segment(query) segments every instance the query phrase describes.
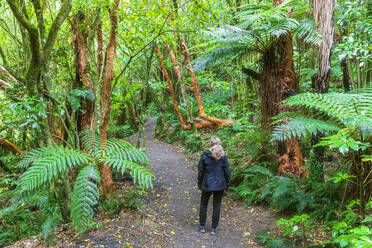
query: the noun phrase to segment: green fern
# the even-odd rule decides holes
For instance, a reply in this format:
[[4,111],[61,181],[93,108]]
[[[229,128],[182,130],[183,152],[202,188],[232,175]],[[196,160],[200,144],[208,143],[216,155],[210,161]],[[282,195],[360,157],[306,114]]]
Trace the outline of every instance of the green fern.
[[124,160],[119,158],[108,158],[103,161],[106,163],[113,169],[114,169],[124,174],[127,168],[130,172],[131,177],[134,179],[134,183],[138,183],[141,187],[151,188],[153,187],[152,182],[152,178],[155,176],[146,168],[141,166],[134,162],[128,160]]
[[313,93],[305,93],[293,96],[283,101],[286,105],[291,106],[295,106],[313,110],[321,112],[327,116],[336,120],[342,123],[347,124],[348,118],[358,116],[362,114],[368,118],[372,118],[372,95],[364,93],[358,94],[334,93],[323,94]]
[[97,186],[100,182],[100,177],[98,169],[93,165],[89,165],[80,170],[75,182],[71,202],[71,217],[73,225],[74,225],[79,233],[84,232],[89,226],[94,215],[93,206],[98,204],[99,195],[99,191]]
[[273,207],[277,208],[282,211],[289,209],[297,209],[298,212],[302,212],[303,210],[312,206],[313,202],[310,195],[303,190],[297,180],[291,178],[275,176],[269,169],[261,166],[256,166],[246,169],[243,174],[244,178],[243,182],[236,187],[232,187],[234,194],[244,199],[249,206],[252,202],[259,203],[269,204]]
[[42,225],[42,229],[41,234],[42,232],[42,238],[45,240],[52,234],[55,229],[63,220],[60,210],[58,206],[55,206],[49,214],[47,218]]
[[306,8],[306,3],[303,1],[291,1],[287,1],[283,4],[273,7],[271,3],[265,1],[255,4],[249,4],[241,7],[241,11],[239,11],[235,17],[238,24],[235,26],[226,25],[216,28],[212,28],[205,32],[209,40],[205,45],[209,48],[205,54],[197,59],[193,64],[195,71],[205,70],[207,67],[235,60],[241,60],[248,55],[254,54],[262,55],[269,49],[273,47],[280,37],[286,34],[290,33],[307,43],[313,45],[320,43],[321,37],[314,24],[310,19],[301,17],[302,21],[298,21],[294,18],[288,17],[288,13],[294,8],[296,8],[295,13],[300,9]]
[[296,107],[304,112],[282,113],[275,117],[276,123],[282,122],[273,127],[272,140],[278,140],[282,141],[293,137],[302,138],[308,135],[314,135],[319,133],[328,134],[336,132],[345,127],[354,127],[358,129],[364,138],[366,138],[372,135],[372,94],[372,90],[370,87],[349,93],[330,93],[326,94],[310,93],[299,94],[288,98],[283,103],[289,106]]
[[102,157],[105,158],[115,158],[129,161],[146,165],[150,163],[147,157],[144,152],[136,148],[128,142],[123,140],[117,139],[109,139],[105,144],[101,145],[100,149],[102,152]]
[[95,132],[97,131],[90,129],[86,129],[88,130],[84,130],[81,134],[81,141],[83,149],[90,155],[93,157],[96,157],[100,155],[96,153],[100,152],[99,151],[100,141],[100,137],[98,133]]
[[31,167],[20,177],[17,187],[19,191],[32,191],[38,189],[43,186],[50,183],[60,176],[65,175],[68,170],[79,167],[87,163],[91,159],[86,155],[77,151],[63,147],[48,147],[47,152],[48,156],[39,159],[35,161]]
[[[100,182],[100,176],[97,166],[103,163],[107,164],[113,169],[123,173],[128,170],[134,182],[145,188],[153,188],[152,181],[154,176],[147,168],[142,166],[150,163],[145,153],[141,150],[137,149],[128,142],[123,140],[115,139],[111,139],[101,145],[99,135],[94,130],[87,130],[82,133],[81,138],[83,150],[82,152],[60,146],[43,147],[27,153],[19,164],[20,167],[27,169],[19,179],[17,185],[12,201],[12,206],[3,211],[0,211],[0,215],[9,214],[25,204],[31,204],[40,207],[40,209],[50,209],[51,201],[51,196],[49,190],[54,190],[61,183],[57,180],[67,176],[69,171],[77,171],[77,176],[75,181],[71,199],[60,199],[60,201],[70,201],[70,214],[73,224],[79,233],[83,232],[89,227],[92,222],[93,214],[93,208],[98,202],[99,196],[98,185]],[[56,211],[46,212],[47,218],[43,226],[43,235],[47,236],[51,233],[60,220],[57,209]]]
[[272,140],[285,141],[283,140],[294,138],[303,138],[309,135],[315,135],[319,133],[326,134],[339,131],[341,129],[337,125],[324,121],[300,116],[297,117],[289,118],[283,123],[275,126],[272,131]]
[[35,161],[39,159],[52,154],[52,153],[49,152],[54,152],[49,148],[51,147],[41,147],[28,152],[27,152],[23,155],[23,159],[19,162],[17,166],[22,169],[26,169],[27,168]]

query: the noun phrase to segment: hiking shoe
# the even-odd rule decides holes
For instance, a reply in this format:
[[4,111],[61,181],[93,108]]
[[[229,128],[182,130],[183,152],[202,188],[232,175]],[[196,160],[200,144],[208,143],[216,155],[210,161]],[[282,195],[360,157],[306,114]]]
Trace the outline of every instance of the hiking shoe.
[[198,231],[202,232],[200,233],[205,233],[206,231],[205,226],[201,225],[198,226]]
[[211,234],[214,235],[216,235],[217,231],[216,232],[216,228],[212,228],[211,230]]

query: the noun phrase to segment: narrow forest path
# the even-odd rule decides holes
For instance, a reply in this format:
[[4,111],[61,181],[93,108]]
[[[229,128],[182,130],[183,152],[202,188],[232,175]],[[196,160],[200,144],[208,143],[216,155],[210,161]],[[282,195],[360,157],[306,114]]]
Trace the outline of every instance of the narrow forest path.
[[217,235],[210,235],[210,228],[212,204],[211,200],[209,206],[207,224],[207,233],[203,234],[197,231],[200,193],[196,186],[196,165],[189,163],[183,154],[178,151],[174,146],[161,142],[152,137],[156,119],[152,118],[146,123],[146,141],[148,152],[152,165],[152,169],[157,177],[154,183],[154,188],[143,199],[144,203],[141,209],[136,212],[121,211],[119,219],[103,221],[103,228],[98,229],[87,233],[76,247],[126,247],[130,244],[134,247],[176,247],[194,247],[217,248],[261,247],[255,239],[255,234],[258,230],[272,227],[274,219],[270,211],[258,207],[246,208],[243,203],[233,200],[228,196],[224,196],[221,212],[221,217]]

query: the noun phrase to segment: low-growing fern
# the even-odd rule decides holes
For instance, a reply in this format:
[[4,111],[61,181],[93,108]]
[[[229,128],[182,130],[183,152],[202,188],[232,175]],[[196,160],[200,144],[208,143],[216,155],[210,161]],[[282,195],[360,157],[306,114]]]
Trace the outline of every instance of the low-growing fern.
[[277,208],[282,211],[289,209],[294,209],[300,212],[307,208],[312,206],[313,202],[309,194],[302,190],[297,180],[292,178],[275,176],[269,169],[261,166],[255,166],[245,170],[243,175],[245,180],[236,187],[233,187],[235,194],[244,199],[249,206],[252,203],[262,203],[270,205]]
[[[98,187],[100,183],[100,173],[98,167],[101,164],[107,164],[113,169],[123,174],[128,170],[134,182],[145,188],[152,188],[152,182],[154,175],[143,165],[149,165],[150,163],[144,151],[137,149],[128,142],[117,139],[109,139],[106,143],[101,143],[98,134],[92,130],[86,130],[81,134],[82,152],[61,146],[52,146],[44,147],[28,152],[20,162],[18,166],[26,170],[17,182],[17,186],[12,200],[13,205],[5,211],[1,211],[7,214],[15,210],[25,203],[37,205],[42,209],[54,209],[47,212],[47,217],[42,229],[43,237],[48,236],[61,220],[61,213],[60,209],[70,205],[70,215],[73,225],[80,234],[90,227],[94,214],[94,207],[99,203],[99,192]],[[68,178],[76,172],[77,174],[70,199],[59,199],[63,201],[71,201],[63,206],[55,205],[55,208],[51,208],[51,199],[59,195],[50,195],[49,190],[57,192],[56,187],[69,187]],[[32,201],[36,196],[38,202]]]

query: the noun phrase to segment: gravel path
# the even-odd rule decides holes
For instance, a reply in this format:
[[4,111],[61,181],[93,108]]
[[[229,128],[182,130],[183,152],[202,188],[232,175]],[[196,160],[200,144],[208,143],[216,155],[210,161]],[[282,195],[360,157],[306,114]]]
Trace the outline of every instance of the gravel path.
[[142,227],[143,231],[136,241],[133,237],[125,235],[134,247],[198,247],[213,248],[222,247],[226,248],[253,247],[261,247],[257,242],[254,235],[258,230],[272,227],[273,223],[273,217],[270,211],[260,208],[246,208],[243,203],[234,201],[226,195],[223,199],[220,222],[217,235],[209,235],[212,209],[212,198],[210,201],[208,212],[207,227],[207,233],[203,234],[196,231],[198,223],[198,217],[200,193],[196,186],[196,163],[192,164],[188,162],[183,153],[173,146],[159,141],[153,138],[153,132],[155,124],[155,119],[151,119],[147,122],[146,129],[146,145],[149,150],[148,155],[152,163],[152,168],[157,178],[154,183],[154,189],[146,196],[144,205],[142,211],[144,220],[149,219],[149,222],[143,221]]

